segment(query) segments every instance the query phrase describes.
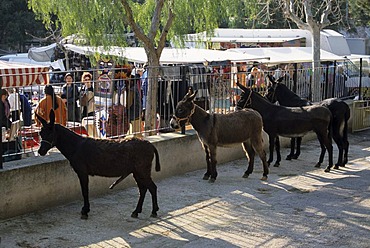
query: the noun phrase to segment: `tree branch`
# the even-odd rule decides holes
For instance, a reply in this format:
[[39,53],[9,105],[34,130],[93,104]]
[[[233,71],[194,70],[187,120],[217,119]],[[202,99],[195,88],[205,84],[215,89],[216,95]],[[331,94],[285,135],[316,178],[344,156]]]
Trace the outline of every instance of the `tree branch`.
[[325,1],[327,6],[326,7],[321,16],[321,22],[320,20],[321,28],[322,29],[327,26],[331,24],[328,18],[328,15],[332,12],[331,8],[332,10],[332,1]]
[[132,10],[127,0],[122,0],[121,2],[125,10],[126,14],[126,19],[129,25],[132,29],[135,34],[136,37],[144,43],[144,45],[148,47],[151,43],[150,39],[144,33],[142,29],[135,21],[133,15]]
[[308,24],[303,22],[295,13],[294,8],[294,1],[292,0],[284,0],[283,3],[283,8],[285,16],[295,22],[300,29],[310,30]]
[[167,39],[167,35],[169,30],[171,26],[175,16],[173,12],[171,5],[169,8],[169,13],[166,24],[165,25],[162,31],[158,45],[157,52],[157,54],[161,54],[163,49],[164,49],[166,40]]
[[149,39],[154,40],[158,29],[159,29],[160,19],[161,14],[164,4],[164,0],[156,0],[156,7],[153,14],[152,21],[149,33],[148,35]]

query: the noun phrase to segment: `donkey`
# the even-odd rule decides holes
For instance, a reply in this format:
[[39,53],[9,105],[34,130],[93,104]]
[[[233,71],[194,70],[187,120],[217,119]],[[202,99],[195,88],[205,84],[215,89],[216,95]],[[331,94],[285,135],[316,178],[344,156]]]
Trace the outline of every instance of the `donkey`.
[[[332,114],[333,118],[332,125],[332,135],[334,140],[337,145],[339,154],[338,155],[338,159],[336,165],[336,169],[339,166],[344,166],[348,161],[348,152],[349,148],[348,135],[348,121],[350,117],[350,109],[348,105],[340,99],[335,98],[331,98],[322,101],[317,104],[328,108]],[[271,103],[278,102],[280,105],[290,107],[296,107],[312,105],[312,103],[306,100],[301,98],[293,92],[285,85],[281,83],[283,76],[275,81],[272,76],[268,75],[269,83],[267,93],[265,96]],[[297,142],[297,150],[295,155],[294,152],[294,142],[291,142],[291,152],[287,158],[298,158],[300,149],[300,142]]]
[[172,128],[178,128],[190,122],[195,130],[206,154],[207,170],[203,178],[211,183],[215,182],[217,175],[216,164],[217,146],[228,146],[242,143],[243,148],[249,161],[248,168],[242,177],[247,178],[253,172],[255,152],[263,162],[263,176],[260,180],[267,180],[269,170],[266,160],[266,154],[263,148],[263,138],[262,134],[263,124],[261,115],[257,111],[251,110],[246,110],[234,112],[227,114],[210,114],[194,103],[194,99],[197,93],[189,89],[189,91],[177,105],[174,116],[170,119],[170,124]]
[[59,124],[55,124],[55,115],[53,109],[50,112],[50,122],[48,123],[40,116],[36,115],[42,124],[40,135],[42,140],[38,153],[43,157],[51,148],[55,147],[68,159],[73,169],[77,174],[79,179],[84,200],[84,205],[81,211],[81,219],[87,219],[90,211],[89,194],[88,182],[89,182],[88,176],[119,177],[110,187],[111,189],[125,178],[132,173],[139,189],[140,194],[136,209],[132,212],[131,216],[137,218],[138,214],[142,212],[142,207],[147,189],[152,194],[152,208],[151,217],[156,217],[159,209],[157,201],[157,187],[151,178],[152,162],[155,154],[156,159],[155,170],[160,172],[160,165],[158,152],[154,145],[147,141],[135,138],[119,141],[95,139],[81,136]]
[[320,167],[324,157],[326,150],[328,150],[329,164],[325,170],[325,172],[329,172],[333,165],[333,150],[331,140],[331,123],[332,119],[331,112],[326,107],[320,106],[311,106],[291,108],[275,105],[271,103],[261,95],[244,86],[239,83],[236,83],[242,91],[241,96],[237,104],[237,109],[250,108],[257,110],[262,115],[264,128],[269,137],[269,148],[270,154],[268,163],[272,162],[273,158],[274,142],[276,141],[277,160],[274,166],[278,166],[281,159],[278,136],[289,137],[301,137],[310,131],[314,131],[316,134],[321,146],[321,152],[318,163],[314,167]]

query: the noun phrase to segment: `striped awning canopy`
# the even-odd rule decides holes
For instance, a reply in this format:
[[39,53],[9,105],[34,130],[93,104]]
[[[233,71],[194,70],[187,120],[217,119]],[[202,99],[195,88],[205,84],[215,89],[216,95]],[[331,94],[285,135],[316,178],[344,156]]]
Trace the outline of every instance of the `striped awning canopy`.
[[47,84],[49,80],[49,66],[43,66],[28,64],[18,63],[14,63],[0,60],[0,79],[1,87],[8,87],[25,86],[35,84]]

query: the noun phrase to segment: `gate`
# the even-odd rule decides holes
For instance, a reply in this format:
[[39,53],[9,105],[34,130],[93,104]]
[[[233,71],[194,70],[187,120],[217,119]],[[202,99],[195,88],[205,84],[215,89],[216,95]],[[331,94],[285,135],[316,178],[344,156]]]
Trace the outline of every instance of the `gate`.
[[353,109],[352,114],[353,112],[352,121],[352,132],[361,131],[370,128],[370,100],[358,100],[353,102]]

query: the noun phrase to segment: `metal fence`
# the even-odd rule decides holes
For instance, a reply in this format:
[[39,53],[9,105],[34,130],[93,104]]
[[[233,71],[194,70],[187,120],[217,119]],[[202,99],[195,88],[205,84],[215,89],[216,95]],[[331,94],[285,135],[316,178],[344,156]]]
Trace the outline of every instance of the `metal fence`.
[[[227,113],[234,110],[240,91],[236,85],[236,81],[251,87],[262,94],[266,89],[265,75],[269,74],[277,76],[288,75],[283,82],[301,97],[310,99],[311,93],[312,71],[298,66],[290,67],[286,70],[268,69],[261,71],[260,81],[254,80],[252,85],[248,79],[251,72],[246,69],[234,64],[200,65],[162,66],[160,75],[155,77],[158,86],[156,123],[155,130],[157,134],[173,131],[169,125],[169,121],[175,109],[177,102],[181,100],[190,86],[199,91],[195,100],[197,104],[212,113]],[[68,109],[68,112],[75,112],[74,119],[69,118],[66,126],[77,133],[91,137],[115,139],[124,137],[128,135],[146,135],[144,124],[145,98],[147,94],[143,77],[143,69],[134,70],[126,67],[104,71],[98,69],[88,70],[93,76],[92,80],[94,91],[93,115],[83,116],[82,98],[84,94],[81,90],[82,84],[82,74],[86,71],[72,71],[74,78],[74,84],[78,86],[76,91],[65,91],[64,72],[50,72],[49,84],[53,86],[56,95],[69,99],[71,93],[76,100],[72,108]],[[45,96],[44,85],[31,85],[17,88],[18,94],[26,97],[32,109],[32,119],[30,125],[25,125],[25,113],[20,109],[20,119],[10,117],[12,124],[8,130],[3,129],[2,145],[3,149],[3,161],[19,159],[24,155],[36,153],[40,142],[39,134],[40,128],[35,121],[34,112],[40,102]],[[322,99],[334,97],[346,97],[358,93],[358,84],[352,82],[348,85],[349,78],[344,71],[340,71],[336,66],[330,65],[320,68],[321,80]]]

